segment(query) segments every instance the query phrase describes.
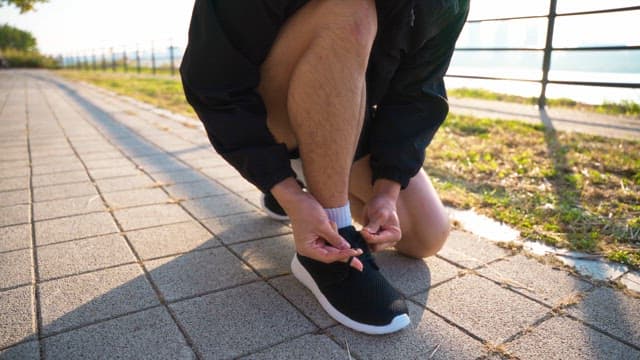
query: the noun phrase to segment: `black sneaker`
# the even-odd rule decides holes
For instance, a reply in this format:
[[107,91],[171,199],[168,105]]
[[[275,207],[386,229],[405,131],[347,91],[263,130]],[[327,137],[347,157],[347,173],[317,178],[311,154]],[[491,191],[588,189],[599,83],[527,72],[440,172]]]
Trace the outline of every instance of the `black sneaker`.
[[363,262],[364,268],[362,272],[354,269],[346,263],[338,262],[327,264],[313,260],[297,253],[293,258],[291,266],[294,276],[312,292],[326,312],[338,322],[352,329],[369,334],[386,334],[398,331],[409,325],[410,321],[406,304],[400,295],[387,281],[381,274],[366,243],[358,231],[351,226],[339,230],[340,235],[346,239],[354,248],[361,248],[364,253],[358,257]]
[[[262,208],[269,217],[276,220],[285,221],[289,221],[289,217],[281,206],[271,192],[267,192],[262,194],[261,202]],[[297,179],[298,183],[304,191],[305,188],[304,183]]]
[[289,217],[271,193],[272,192],[268,192],[262,194],[261,204],[263,209],[268,216],[276,220],[284,221],[288,221]]

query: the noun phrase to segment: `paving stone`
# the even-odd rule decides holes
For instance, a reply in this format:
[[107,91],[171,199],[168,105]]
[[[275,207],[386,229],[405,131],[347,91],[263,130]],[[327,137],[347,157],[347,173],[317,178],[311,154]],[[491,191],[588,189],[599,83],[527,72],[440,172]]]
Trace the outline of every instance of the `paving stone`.
[[246,283],[258,279],[251,269],[244,264],[226,249],[221,248],[194,252],[178,256],[159,259],[145,262],[146,266],[153,281],[168,301],[172,301]]
[[629,272],[621,278],[621,282],[629,289],[637,293],[640,293],[640,273],[638,272]]
[[75,327],[124,314],[156,305],[159,303],[151,286],[147,281],[138,264],[123,266],[56,280],[44,282],[39,284],[41,306],[42,330],[43,334],[51,334]]
[[425,305],[430,309],[459,325],[482,339],[498,344],[542,318],[549,310],[541,305],[503,288],[483,278],[473,275],[467,275],[442,284],[433,288],[427,293],[422,293],[412,298],[416,301]]
[[146,175],[142,174],[140,175],[123,177],[103,179],[96,180],[96,184],[102,193],[106,193],[120,191],[144,188],[150,188],[155,185],[154,181]]
[[229,165],[223,164],[224,165],[219,165],[212,167],[201,168],[202,173],[207,175],[214,179],[236,178],[241,177],[239,173],[236,169]]
[[375,253],[375,259],[380,268],[382,273],[393,286],[406,296],[410,296],[427,290],[432,286],[453,278],[457,276],[460,269],[436,257],[432,257],[425,259],[417,259],[406,257],[391,249]]
[[640,348],[640,298],[634,298],[626,295],[622,292],[606,287],[600,287],[591,292],[579,303],[575,306],[568,309],[570,314],[602,330],[621,338],[625,339]]
[[259,282],[184,301],[170,305],[182,325],[193,341],[195,347],[204,359],[229,358],[249,354],[255,351],[312,331],[316,328],[300,314],[285,300],[266,284]]
[[315,359],[319,360],[330,359],[334,359],[339,360],[348,359],[348,353],[325,335],[308,334],[290,341],[278,345],[265,350],[242,358],[243,359],[253,359],[257,360],[262,359],[285,359],[296,360],[301,359],[310,360]]
[[207,180],[209,181],[202,181],[176,184],[166,187],[166,189],[175,199],[191,199],[226,194],[229,192],[215,181]]
[[409,315],[412,321],[409,327],[399,332],[383,336],[373,336],[355,332],[342,326],[339,326],[329,329],[329,333],[339,341],[348,343],[351,354],[359,358],[370,359],[476,359],[485,354],[482,344],[426,310],[409,302]]
[[0,180],[0,191],[6,191],[24,189],[29,189],[29,176],[16,176],[18,177],[4,178]]
[[192,170],[186,170],[184,171],[174,171],[170,172],[156,173],[152,174],[152,177],[157,181],[168,185],[171,184],[175,184],[192,182],[201,181],[211,181],[207,177],[200,173],[196,171]]
[[25,189],[23,190],[15,190],[3,192],[0,192],[0,206],[4,207],[8,206],[24,204],[29,204],[29,191]]
[[164,308],[158,307],[152,309],[100,323],[48,338],[43,341],[44,347],[44,353],[47,359],[73,360],[98,359],[110,358],[115,359],[179,359],[184,360],[196,358],[184,339],[178,328]]
[[[35,339],[35,323],[33,293],[31,285],[0,292],[0,349],[7,347],[22,341]],[[0,352],[0,358],[4,359],[4,354]]]
[[30,211],[29,205],[14,205],[12,206],[4,207],[0,207],[0,226],[4,226],[22,224],[29,222],[30,215],[29,211]]
[[231,249],[240,256],[263,276],[267,278],[290,273],[290,265],[293,254],[295,254],[295,246],[292,234],[278,237],[253,241],[232,246]]
[[95,196],[98,194],[93,183],[89,182],[81,182],[79,183],[66,184],[43,187],[34,188],[33,195],[35,202],[78,197]]
[[218,196],[209,197],[186,201],[183,204],[188,211],[194,216],[199,219],[205,219],[254,211],[253,207],[241,198],[235,195],[220,195]]
[[250,190],[252,191],[242,192],[238,194],[242,197],[247,201],[254,206],[259,209],[262,209],[262,192],[259,190]]
[[24,168],[28,168],[29,166],[29,161],[27,160],[12,160],[10,161],[0,161],[0,171],[8,169]]
[[33,204],[34,218],[36,221],[61,217],[104,211],[106,208],[100,196],[95,195],[93,196],[88,196],[68,199],[50,200],[52,201],[38,202]]
[[170,200],[166,193],[160,189],[156,188],[151,188],[147,189],[139,189],[108,193],[102,194],[110,207],[116,209],[137,206],[166,203]]
[[74,151],[68,147],[63,148],[41,149],[31,151],[31,157],[34,159],[52,157],[75,156]]
[[507,344],[508,351],[520,359],[530,359],[534,360],[545,359],[579,360],[584,359],[640,359],[640,351],[632,348],[590,328],[574,320],[564,317],[553,317],[535,328],[530,332],[517,339],[513,343]]
[[462,266],[469,268],[475,268],[497,259],[502,258],[508,255],[507,251],[493,244],[488,241],[471,234],[459,231],[452,231],[442,250],[438,254],[439,256]]
[[[478,270],[479,273],[516,291],[543,302],[552,307],[575,294],[589,290],[592,285],[575,277],[566,271],[541,264],[537,261],[521,255],[517,255],[491,264],[484,268]],[[554,286],[548,286],[551,282]]]
[[191,170],[189,167],[178,160],[168,155],[163,155],[161,156],[153,157],[149,157],[142,159],[136,159],[135,161],[139,167],[143,169],[147,172],[151,174],[161,172],[171,172],[176,171]]
[[74,162],[50,163],[45,165],[35,166],[35,164],[32,168],[32,175],[40,175],[58,173],[62,173],[78,171],[84,171],[84,167],[80,161]]
[[274,220],[260,213],[254,211],[252,212],[203,220],[203,224],[217,236],[226,244],[231,244],[243,241],[291,233],[291,228],[287,226],[282,222]]
[[311,292],[292,275],[288,275],[270,279],[269,283],[276,288],[278,292],[288,300],[300,311],[312,321],[317,326],[324,329],[337,324],[338,323],[334,320],[325,312]]
[[88,169],[116,168],[119,167],[132,167],[133,163],[125,158],[121,156],[122,157],[104,159],[96,160],[85,160],[85,164]]
[[110,151],[112,152],[107,152],[93,153],[89,154],[81,153],[79,154],[80,158],[88,164],[90,162],[96,160],[101,160],[119,158],[123,158],[122,154],[118,151]]
[[35,222],[35,238],[37,246],[45,245],[70,240],[114,233],[119,231],[110,213],[105,212],[66,217],[58,219],[39,221]]
[[0,351],[0,359],[7,360],[40,360],[39,345],[37,341],[29,341],[31,342],[22,343],[6,349]]
[[179,206],[175,204],[164,204],[160,205],[155,205],[132,208],[114,211],[114,214],[124,230],[130,230],[181,222],[191,220],[191,217]]
[[17,177],[22,176],[29,176],[31,172],[29,168],[30,167],[20,167],[18,168],[0,169],[0,179]]
[[72,171],[74,172],[69,172],[53,174],[39,175],[33,176],[32,182],[34,187],[48,186],[81,182],[89,182],[90,180],[88,174],[84,171]]
[[0,253],[0,289],[8,288],[23,285],[30,284],[32,280],[32,269],[33,269],[31,249],[23,249],[4,253]]
[[89,172],[92,178],[97,180],[100,179],[105,179],[110,178],[130,176],[134,176],[142,174],[140,170],[134,167],[121,167],[117,168],[97,169],[89,169]]
[[31,230],[31,224],[22,224],[24,225],[19,225],[4,227],[0,227],[0,252],[3,252],[30,248],[32,243],[30,234]]
[[38,248],[38,267],[40,278],[44,280],[69,275],[95,270],[122,264],[135,262],[136,260],[133,254],[122,237],[117,235],[107,235],[107,236],[62,243]]
[[241,177],[230,177],[228,178],[223,178],[218,180],[220,183],[228,188],[232,191],[238,193],[245,192],[256,189],[256,186],[252,184],[243,178]]
[[[222,166],[227,165],[227,163],[222,157],[218,155],[214,152],[210,152],[212,153],[200,158],[187,157],[187,158],[178,156],[190,166],[197,169],[210,168]],[[236,171],[236,175],[238,174]]]
[[143,260],[164,256],[187,252],[197,249],[205,249],[220,246],[221,244],[213,235],[198,223],[194,221],[168,225],[128,232],[126,235],[137,253]]

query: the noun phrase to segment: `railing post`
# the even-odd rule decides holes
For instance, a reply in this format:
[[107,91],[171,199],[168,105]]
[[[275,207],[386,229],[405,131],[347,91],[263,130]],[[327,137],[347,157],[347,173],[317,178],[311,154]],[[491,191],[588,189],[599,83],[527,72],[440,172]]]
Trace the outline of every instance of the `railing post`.
[[152,74],[155,75],[156,75],[156,63],[154,47],[154,46],[152,42],[151,54],[152,70]]
[[141,72],[141,61],[140,57],[139,48],[137,44],[136,47],[136,69],[138,74],[142,73]]
[[110,48],[111,58],[111,63],[112,71],[115,72],[116,72],[116,55],[113,49],[113,47]]
[[170,71],[172,76],[176,75],[175,74],[174,55],[174,47],[172,43],[172,41],[170,41],[169,51],[170,53]]
[[128,59],[126,51],[126,49],[123,49],[123,62],[124,72],[127,73],[128,71]]
[[557,0],[550,0],[550,5],[548,17],[548,22],[546,39],[543,59],[542,70],[541,91],[540,95],[538,99],[538,104],[540,108],[544,108],[546,104],[546,91],[548,83],[548,74],[550,69],[551,61],[551,57],[553,46],[553,38],[556,15],[557,4]]
[[101,63],[102,71],[106,71],[107,67],[105,53],[105,49],[102,49],[101,59]]

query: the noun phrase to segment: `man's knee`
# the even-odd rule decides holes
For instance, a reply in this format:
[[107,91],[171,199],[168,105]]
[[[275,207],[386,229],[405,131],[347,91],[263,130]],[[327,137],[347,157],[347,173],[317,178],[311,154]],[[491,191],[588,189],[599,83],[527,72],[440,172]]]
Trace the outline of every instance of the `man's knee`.
[[424,226],[417,226],[406,233],[403,230],[403,238],[397,246],[398,251],[407,256],[418,258],[424,258],[432,256],[439,252],[444,245],[450,233],[451,226],[448,218],[444,216],[434,221],[430,221],[428,227]]
[[338,41],[342,42],[352,50],[361,51],[368,57],[372,45],[377,33],[377,14],[374,0],[334,0],[326,2],[324,6],[333,7],[332,11],[328,12],[329,19],[326,23],[326,28],[327,32],[332,34]]

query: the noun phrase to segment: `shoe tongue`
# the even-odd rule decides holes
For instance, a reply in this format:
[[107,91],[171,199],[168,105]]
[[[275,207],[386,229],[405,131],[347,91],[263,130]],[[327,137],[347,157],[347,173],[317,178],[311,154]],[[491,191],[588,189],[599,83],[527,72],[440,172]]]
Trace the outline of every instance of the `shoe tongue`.
[[359,232],[355,228],[354,226],[349,226],[344,228],[339,229],[338,232],[351,246],[351,247],[355,249],[360,248],[365,252],[369,252],[368,246]]
[[362,236],[353,226],[349,226],[338,230],[339,234],[346,240],[348,241],[353,249],[362,249],[363,254],[357,257],[362,261],[367,261],[377,270],[379,269],[374,259],[370,249],[368,245]]

